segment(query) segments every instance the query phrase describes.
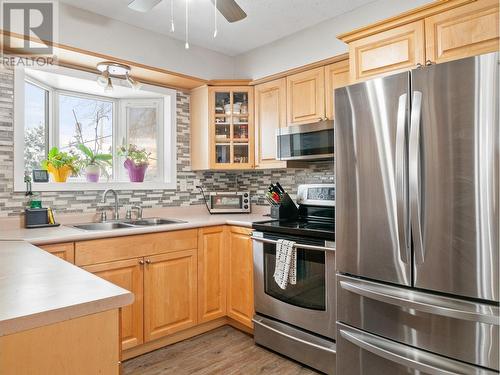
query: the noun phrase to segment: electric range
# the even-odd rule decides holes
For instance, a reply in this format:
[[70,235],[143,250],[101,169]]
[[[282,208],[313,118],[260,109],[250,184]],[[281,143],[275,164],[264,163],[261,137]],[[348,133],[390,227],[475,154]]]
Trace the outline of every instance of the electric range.
[[[254,337],[255,342],[328,374],[332,373],[335,368],[336,353],[335,334],[335,222],[335,185],[321,185],[301,185],[298,190],[297,201],[299,205],[297,218],[285,220],[271,220],[253,223],[254,291],[255,296]],[[281,289],[274,280],[274,273],[276,262],[276,247],[279,239],[294,241],[296,253],[296,284]]]

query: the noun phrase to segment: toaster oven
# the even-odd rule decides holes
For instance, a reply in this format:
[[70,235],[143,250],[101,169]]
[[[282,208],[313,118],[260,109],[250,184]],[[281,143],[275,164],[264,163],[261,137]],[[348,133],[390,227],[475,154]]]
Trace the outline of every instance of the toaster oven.
[[208,199],[208,206],[210,213],[251,213],[250,194],[247,190],[246,192],[210,192]]

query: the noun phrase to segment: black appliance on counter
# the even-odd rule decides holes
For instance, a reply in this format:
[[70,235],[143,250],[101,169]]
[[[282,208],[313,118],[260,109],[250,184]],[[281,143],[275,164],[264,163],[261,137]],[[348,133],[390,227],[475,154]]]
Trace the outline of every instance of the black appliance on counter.
[[[336,357],[335,330],[335,204],[335,186],[331,184],[300,185],[297,196],[298,210],[298,217],[291,219],[272,220],[253,223],[254,290],[255,294],[254,338],[255,342],[321,371],[330,374],[334,372]],[[282,289],[277,285],[273,277],[276,261],[276,244],[279,239],[294,240],[297,253],[297,283]]]

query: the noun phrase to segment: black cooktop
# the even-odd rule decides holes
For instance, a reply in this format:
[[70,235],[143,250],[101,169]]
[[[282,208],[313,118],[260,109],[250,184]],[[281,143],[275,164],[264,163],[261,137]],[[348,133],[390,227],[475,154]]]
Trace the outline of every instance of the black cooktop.
[[260,222],[254,222],[251,228],[268,233],[287,234],[296,236],[315,237],[330,240],[335,240],[335,222],[328,220],[300,219],[294,220],[272,220]]

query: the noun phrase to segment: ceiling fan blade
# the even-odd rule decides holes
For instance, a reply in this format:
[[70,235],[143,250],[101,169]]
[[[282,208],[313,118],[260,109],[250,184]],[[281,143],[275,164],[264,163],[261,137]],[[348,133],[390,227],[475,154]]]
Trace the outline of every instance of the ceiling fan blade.
[[147,12],[149,11],[155,6],[163,0],[132,0],[128,5],[129,8],[136,11],[143,12]]
[[[247,15],[236,2],[235,0],[217,0],[217,8],[222,15],[227,19],[227,21],[231,23],[239,21],[247,17]],[[214,5],[216,0],[211,0]]]

